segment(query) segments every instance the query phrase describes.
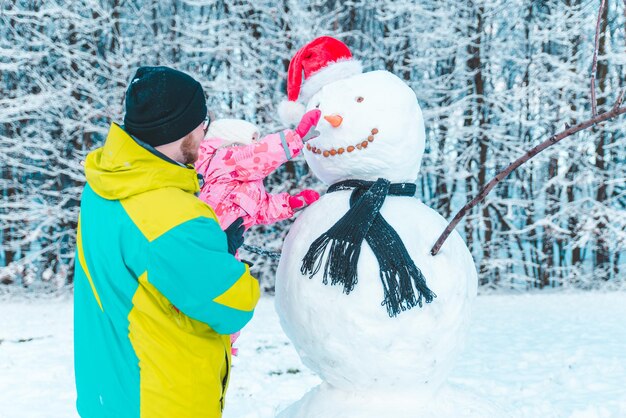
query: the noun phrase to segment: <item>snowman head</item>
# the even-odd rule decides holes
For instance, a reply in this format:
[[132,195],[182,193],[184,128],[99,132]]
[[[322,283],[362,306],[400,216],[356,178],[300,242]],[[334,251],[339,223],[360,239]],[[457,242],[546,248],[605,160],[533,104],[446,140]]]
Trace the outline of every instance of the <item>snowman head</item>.
[[296,124],[305,111],[305,103],[309,110],[319,106],[323,117],[318,125],[321,136],[307,143],[304,154],[313,172],[324,182],[331,183],[347,179],[375,180],[382,177],[394,182],[411,182],[415,180],[419,170],[424,149],[425,135],[421,111],[414,93],[402,80],[387,71],[375,71],[363,74],[360,62],[354,59],[347,46],[335,38],[324,36],[315,39],[298,50],[290,62],[287,80],[287,99],[278,106],[279,118],[286,124]]
[[376,180],[381,177],[393,182],[413,182],[417,178],[425,145],[425,134],[422,113],[413,90],[398,77],[387,71],[371,71],[327,84],[311,97],[307,105],[307,110],[319,108],[323,115],[317,128],[321,135],[307,142],[304,152],[306,160],[315,175],[328,185],[346,179]]

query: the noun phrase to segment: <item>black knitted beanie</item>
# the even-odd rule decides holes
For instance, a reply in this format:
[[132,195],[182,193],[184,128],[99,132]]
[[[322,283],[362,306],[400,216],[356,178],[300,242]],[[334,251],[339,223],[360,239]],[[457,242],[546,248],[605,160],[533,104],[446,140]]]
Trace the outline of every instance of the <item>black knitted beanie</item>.
[[200,83],[185,73],[166,67],[139,67],[126,92],[124,125],[127,132],[145,142],[155,147],[176,141],[190,133],[202,123],[207,114],[207,110],[204,92]]

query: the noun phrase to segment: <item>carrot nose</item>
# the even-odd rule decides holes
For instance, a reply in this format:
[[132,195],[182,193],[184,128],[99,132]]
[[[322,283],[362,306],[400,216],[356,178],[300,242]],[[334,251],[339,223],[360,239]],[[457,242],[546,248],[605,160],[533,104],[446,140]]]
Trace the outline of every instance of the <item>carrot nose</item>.
[[324,117],[325,121],[326,120],[335,128],[340,126],[343,120],[343,119],[340,115],[334,114],[333,115],[325,116]]

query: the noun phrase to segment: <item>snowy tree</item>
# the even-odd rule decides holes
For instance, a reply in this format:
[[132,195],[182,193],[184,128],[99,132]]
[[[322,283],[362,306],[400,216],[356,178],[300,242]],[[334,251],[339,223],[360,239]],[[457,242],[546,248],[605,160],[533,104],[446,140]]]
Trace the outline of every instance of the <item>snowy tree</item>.
[[[210,109],[219,116],[244,118],[260,125],[264,134],[281,128],[275,107],[283,97],[288,62],[297,49],[318,35],[333,35],[345,41],[368,70],[387,69],[408,82],[415,91],[426,115],[427,148],[418,184],[418,197],[449,219],[503,167],[551,135],[592,115],[590,89],[597,14],[602,0],[491,1],[427,0],[418,2],[385,0],[378,1],[295,0],[246,2],[230,0],[147,0],[133,4],[117,0],[37,1],[16,0],[0,3],[0,282],[22,286],[40,286],[46,281],[57,287],[71,282],[78,206],[84,179],[80,163],[89,151],[103,144],[110,121],[122,121],[125,86],[139,65],[168,65],[189,72],[203,83]],[[458,228],[468,243],[480,269],[480,283],[487,288],[515,288],[624,286],[626,239],[626,118],[619,118],[564,140],[516,171],[467,216]],[[598,58],[595,72],[598,112],[609,110],[626,82],[626,51],[624,2],[607,0],[599,25]],[[271,191],[291,191],[311,187],[323,192],[324,186],[312,176],[301,157],[285,165],[266,181]],[[251,229],[246,243],[277,252],[291,221]],[[274,259],[243,251],[270,290],[273,285]]]

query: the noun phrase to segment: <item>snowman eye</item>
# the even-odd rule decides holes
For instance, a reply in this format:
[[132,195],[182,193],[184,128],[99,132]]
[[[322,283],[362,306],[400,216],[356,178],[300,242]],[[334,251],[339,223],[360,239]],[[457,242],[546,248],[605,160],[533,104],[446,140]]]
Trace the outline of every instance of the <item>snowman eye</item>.
[[364,98],[362,96],[359,96],[356,98],[356,102],[360,103],[364,101]]
[[315,108],[319,109],[320,105],[319,101],[315,106]]

